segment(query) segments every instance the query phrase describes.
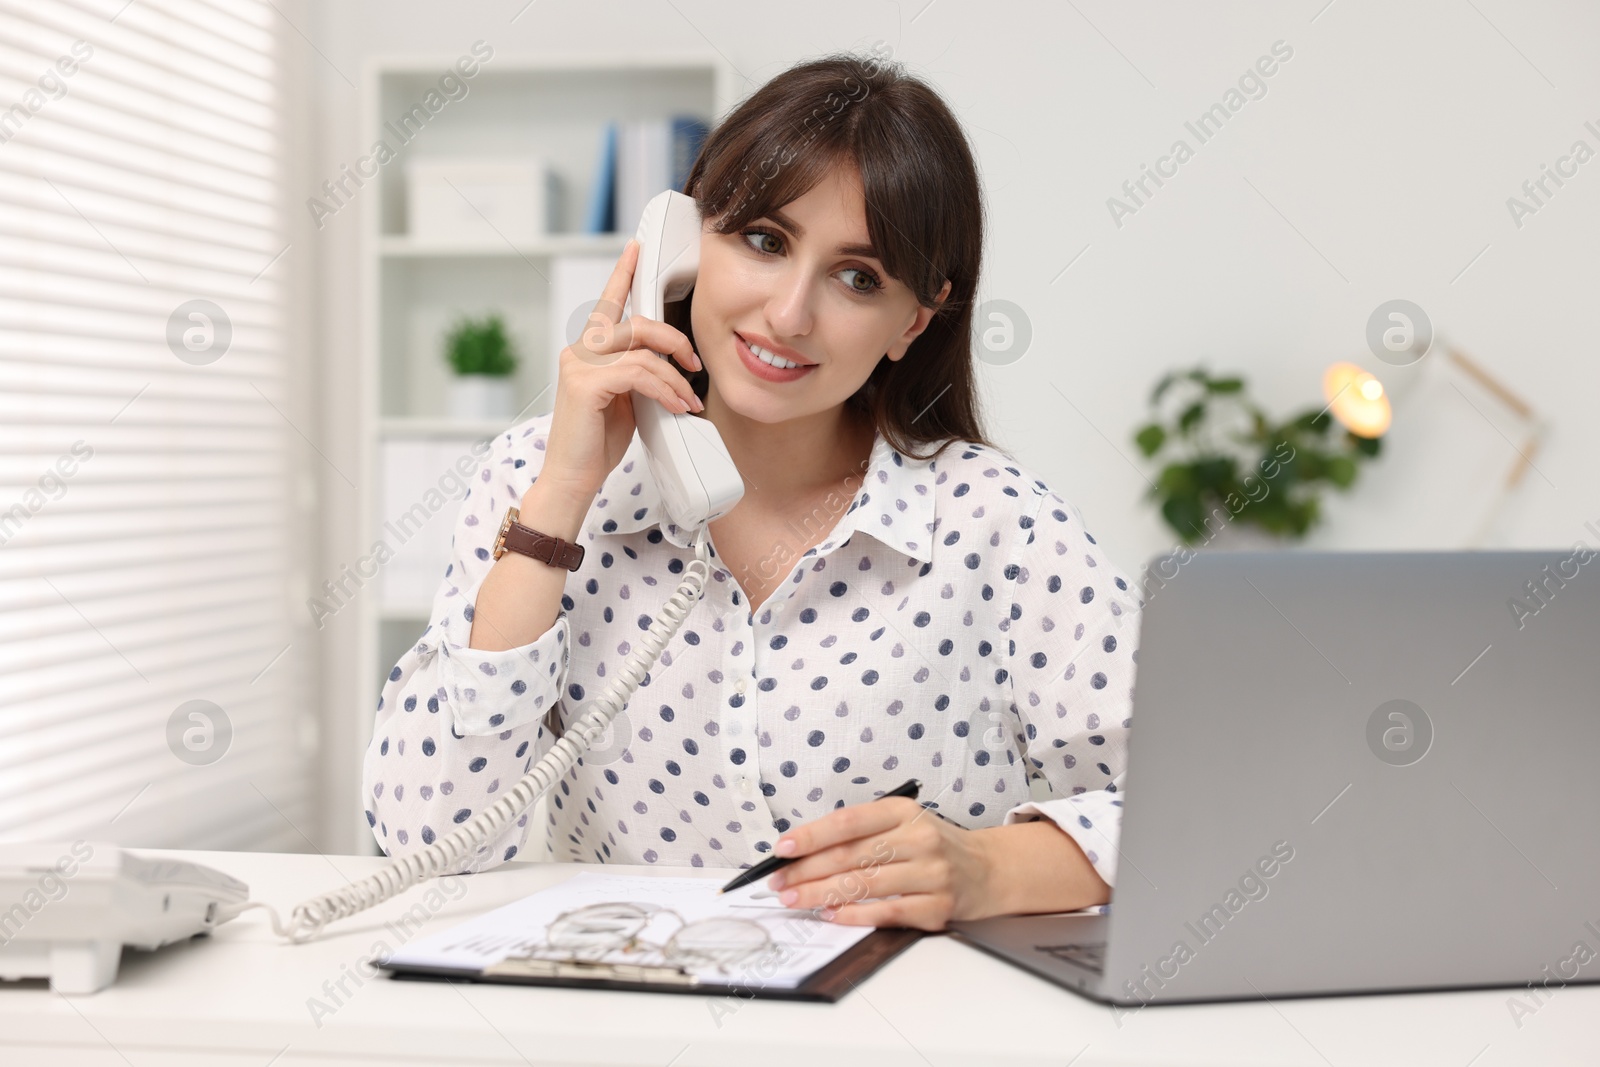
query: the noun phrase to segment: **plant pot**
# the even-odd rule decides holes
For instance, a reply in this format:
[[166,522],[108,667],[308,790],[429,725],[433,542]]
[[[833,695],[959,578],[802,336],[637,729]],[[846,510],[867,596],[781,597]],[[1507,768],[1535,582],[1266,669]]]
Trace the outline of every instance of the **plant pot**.
[[448,392],[448,409],[451,417],[467,420],[509,419],[515,412],[515,387],[512,378],[486,375],[463,375],[451,379]]

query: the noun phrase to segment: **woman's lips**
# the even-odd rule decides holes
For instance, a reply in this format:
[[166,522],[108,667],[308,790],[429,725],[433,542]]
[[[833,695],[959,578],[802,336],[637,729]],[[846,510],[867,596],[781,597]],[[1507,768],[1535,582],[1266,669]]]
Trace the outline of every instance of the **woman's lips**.
[[754,354],[741,336],[735,333],[736,348],[744,365],[754,375],[768,381],[782,383],[796,381],[815,368],[815,364],[786,369],[782,369],[762,361]]

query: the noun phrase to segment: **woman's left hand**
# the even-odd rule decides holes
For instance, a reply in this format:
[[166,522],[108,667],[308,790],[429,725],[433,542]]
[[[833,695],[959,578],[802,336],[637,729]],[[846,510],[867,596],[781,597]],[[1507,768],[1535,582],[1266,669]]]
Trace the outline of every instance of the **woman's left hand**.
[[[817,910],[821,918],[852,925],[899,926],[941,931],[948,921],[981,918],[1000,913],[993,898],[990,853],[984,832],[963,829],[941,818],[910,798],[895,796],[840,808],[781,835],[775,854],[802,856],[767,879],[786,907]],[[867,900],[895,895],[895,899]]]

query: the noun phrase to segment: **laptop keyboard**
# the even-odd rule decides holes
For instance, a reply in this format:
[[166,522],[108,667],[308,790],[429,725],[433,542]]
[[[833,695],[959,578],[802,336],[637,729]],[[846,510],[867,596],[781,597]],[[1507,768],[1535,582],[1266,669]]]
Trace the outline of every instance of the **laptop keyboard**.
[[1099,974],[1103,973],[1104,956],[1106,945],[1105,941],[1086,944],[1073,943],[1058,945],[1035,945],[1034,949],[1062,961],[1067,962]]

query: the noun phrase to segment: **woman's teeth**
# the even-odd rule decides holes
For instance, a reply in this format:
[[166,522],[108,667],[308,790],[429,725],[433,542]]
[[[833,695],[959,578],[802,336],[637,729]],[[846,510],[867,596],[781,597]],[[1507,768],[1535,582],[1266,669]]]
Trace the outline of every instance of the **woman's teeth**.
[[802,365],[776,356],[759,346],[746,342],[753,354],[763,362],[781,369],[789,369],[801,366]]

